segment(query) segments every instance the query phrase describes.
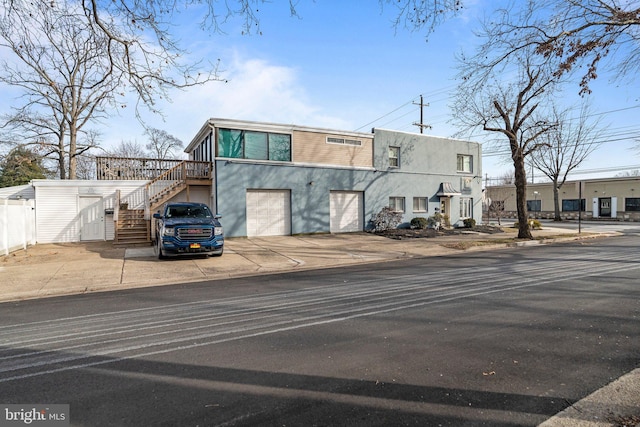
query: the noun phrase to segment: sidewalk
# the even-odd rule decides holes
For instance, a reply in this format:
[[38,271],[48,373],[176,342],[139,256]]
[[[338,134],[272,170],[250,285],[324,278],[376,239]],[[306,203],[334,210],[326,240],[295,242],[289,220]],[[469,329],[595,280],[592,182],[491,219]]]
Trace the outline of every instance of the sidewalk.
[[[591,238],[595,235],[578,235],[577,230],[553,228],[533,231],[534,237],[541,240],[514,242],[515,233],[484,234],[471,233],[427,238],[396,240],[365,233],[267,237],[263,238],[232,238],[226,240],[224,256],[208,258],[193,257],[156,260],[151,247],[135,248],[118,248],[107,242],[37,245],[0,258],[0,303],[27,299],[164,285],[258,275],[267,273],[313,269],[461,253],[467,251],[496,249],[519,245],[531,245],[582,238]],[[543,423],[544,427],[578,427],[637,426],[640,419],[640,369],[636,369]]]
[[[396,240],[367,233],[352,233],[254,238],[231,238],[226,240],[224,256],[220,257],[179,257],[160,261],[155,258],[151,247],[133,248],[114,247],[111,242],[97,242],[36,245],[0,258],[0,302],[63,295],[76,294],[228,278],[276,272],[334,267],[364,263],[389,261],[400,259],[459,253],[466,247],[471,250],[506,247],[505,239],[513,239],[516,233],[481,234],[474,233],[427,238]],[[534,238],[550,235],[578,236],[574,230],[534,230]],[[540,244],[538,240],[516,243],[519,244]]]

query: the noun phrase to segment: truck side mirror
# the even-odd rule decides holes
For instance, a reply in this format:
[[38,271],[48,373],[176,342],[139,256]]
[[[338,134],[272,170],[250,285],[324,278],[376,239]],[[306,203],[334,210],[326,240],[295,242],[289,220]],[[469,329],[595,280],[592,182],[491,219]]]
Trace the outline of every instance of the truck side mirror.
[[162,217],[160,213],[154,213],[153,216],[154,219],[162,219]]

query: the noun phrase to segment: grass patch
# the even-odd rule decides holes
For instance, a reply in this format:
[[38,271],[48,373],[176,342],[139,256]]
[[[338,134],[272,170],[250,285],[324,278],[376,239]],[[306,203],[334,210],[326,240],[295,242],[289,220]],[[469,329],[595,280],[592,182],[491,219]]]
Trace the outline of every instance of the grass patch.
[[[520,239],[516,237],[494,238],[490,239],[470,240],[455,242],[451,242],[441,243],[440,245],[447,248],[461,250],[466,250],[472,247],[479,247],[506,244],[511,244],[519,242],[534,241],[542,241],[566,238],[570,238],[574,239],[578,237],[577,234],[566,234],[558,234],[534,237],[533,239]],[[579,236],[581,237],[590,237],[594,235],[593,233],[584,233]]]

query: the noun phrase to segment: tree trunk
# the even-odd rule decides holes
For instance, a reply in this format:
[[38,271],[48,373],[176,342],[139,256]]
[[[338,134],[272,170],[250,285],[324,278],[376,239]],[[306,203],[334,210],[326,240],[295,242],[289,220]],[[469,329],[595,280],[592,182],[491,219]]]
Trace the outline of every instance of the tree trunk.
[[57,151],[58,159],[59,175],[61,180],[66,180],[66,167],[65,160],[64,137],[64,132],[61,132],[59,138]]
[[72,180],[77,178],[77,160],[76,156],[77,144],[77,132],[76,127],[72,125],[69,130],[69,177],[68,179]]
[[527,185],[526,178],[526,172],[524,159],[521,150],[516,150],[512,157],[513,159],[515,176],[516,196],[516,202],[518,222],[518,238],[525,239],[533,239],[529,226],[528,219],[528,215],[526,203],[526,189]]
[[559,194],[559,189],[557,183],[557,179],[553,181],[553,185],[554,207],[554,221],[562,221],[561,215],[560,215]]

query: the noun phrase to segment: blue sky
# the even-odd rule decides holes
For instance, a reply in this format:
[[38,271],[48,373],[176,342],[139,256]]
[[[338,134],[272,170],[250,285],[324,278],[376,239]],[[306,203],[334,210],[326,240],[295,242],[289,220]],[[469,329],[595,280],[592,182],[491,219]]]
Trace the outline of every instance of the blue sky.
[[[424,109],[425,122],[433,126],[424,133],[440,136],[451,136],[456,130],[451,123],[448,106],[455,86],[454,54],[477,43],[472,31],[481,17],[492,10],[487,5],[495,2],[465,1],[466,8],[461,15],[448,21],[427,38],[425,32],[415,33],[391,25],[396,12],[388,5],[382,10],[377,1],[301,0],[297,7],[300,18],[290,16],[287,2],[279,1],[265,4],[260,12],[262,34],[242,35],[241,21],[231,20],[222,27],[227,34],[212,34],[199,30],[197,11],[182,14],[174,28],[193,58],[205,58],[213,63],[220,58],[224,77],[229,83],[212,82],[202,87],[172,93],[172,103],[159,103],[166,118],[144,115],[148,125],[165,130],[188,144],[207,118],[214,117],[284,123],[368,132],[374,127],[414,132],[419,129],[411,124],[419,120],[419,107],[414,104],[422,93],[429,106]],[[593,111],[602,114],[602,123],[609,124],[606,143],[581,167],[592,177],[613,176],[625,165],[640,170],[640,154],[631,150],[634,136],[640,139],[640,80],[614,84],[604,75],[593,86],[594,92],[590,97]],[[135,120],[131,108],[126,108],[100,128],[104,147],[108,148],[125,139],[146,143],[142,128]],[[483,158],[483,175],[494,177],[511,170],[511,165],[501,156],[492,155]],[[576,98],[577,86],[567,88],[562,98]],[[472,139],[483,143],[490,136],[478,131]],[[496,152],[488,146],[483,151]]]

